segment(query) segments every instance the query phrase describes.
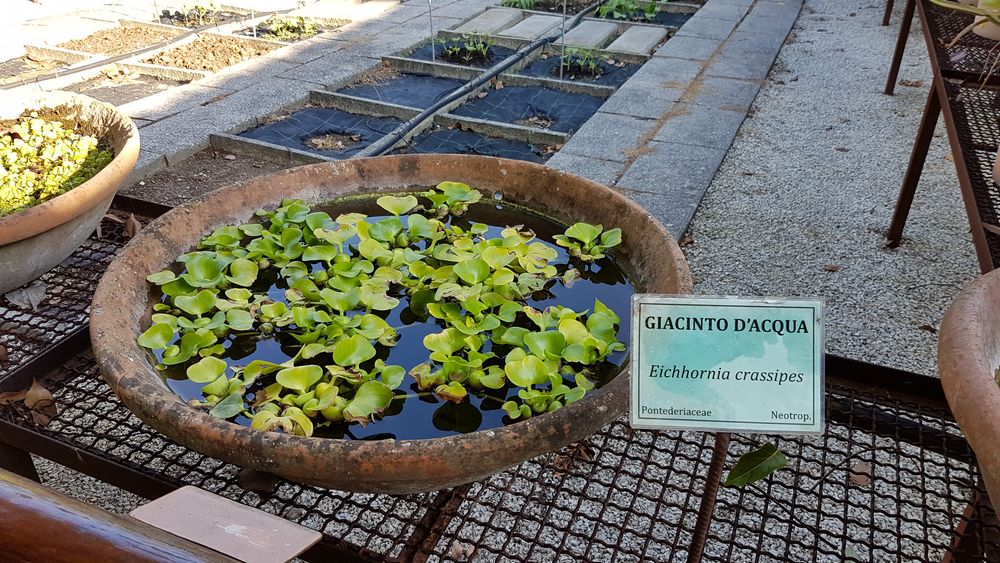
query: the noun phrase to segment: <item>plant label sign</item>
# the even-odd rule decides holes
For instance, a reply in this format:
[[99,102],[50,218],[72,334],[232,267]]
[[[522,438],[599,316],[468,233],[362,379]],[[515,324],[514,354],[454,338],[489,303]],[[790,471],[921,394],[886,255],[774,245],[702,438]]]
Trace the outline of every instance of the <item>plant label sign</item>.
[[824,420],[824,388],[823,303],[814,299],[699,297],[636,294],[632,300],[630,424],[635,428],[788,433],[822,433]]

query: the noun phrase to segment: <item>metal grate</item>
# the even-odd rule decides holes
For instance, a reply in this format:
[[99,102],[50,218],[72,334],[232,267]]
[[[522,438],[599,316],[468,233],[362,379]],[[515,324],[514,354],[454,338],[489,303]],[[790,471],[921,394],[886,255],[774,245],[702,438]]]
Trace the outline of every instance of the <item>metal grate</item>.
[[[1000,88],[945,80],[945,86],[953,117],[955,130],[959,141],[981,221],[987,225],[1000,226],[1000,189],[993,179],[993,167],[1000,141]],[[995,266],[1000,266],[1000,238],[996,233],[986,230],[987,242]]]
[[[923,8],[926,15],[926,24],[934,43],[934,47],[942,74],[946,76],[950,73],[964,73],[971,77],[984,78],[989,74],[989,70],[1000,62],[1000,51],[997,47],[997,42],[977,35],[971,32],[966,34],[953,46],[948,46],[962,31],[974,21],[974,16],[932,4],[928,2],[923,2]],[[994,72],[994,78],[1000,78],[1000,72]]]
[[46,285],[45,298],[36,310],[21,308],[0,296],[0,345],[6,349],[8,362],[0,361],[0,377],[8,374],[44,350],[78,330],[86,326],[93,290],[114,254],[127,240],[122,234],[122,226],[116,222],[105,220],[102,224],[102,237],[98,237],[96,233],[89,238],[84,245],[57,267],[41,277],[40,281]]
[[[191,484],[323,532],[356,553],[379,559],[449,561],[484,561],[674,561],[686,558],[712,446],[711,436],[702,433],[633,431],[621,420],[576,446],[531,460],[472,486],[421,495],[397,496],[354,494],[280,482],[272,494],[253,493],[240,487],[237,467],[197,453],[166,439],[134,417],[103,382],[92,359],[85,353],[45,378],[62,411],[49,427],[41,430],[9,413],[0,413],[0,423],[18,426],[177,486]],[[953,530],[970,516],[963,516],[975,495],[978,476],[971,452],[946,410],[875,397],[849,387],[828,386],[828,429],[822,437],[734,436],[728,466],[742,453],[769,439],[788,454],[790,466],[763,484],[745,489],[722,489],[709,537],[705,560],[722,562],[766,559],[834,561],[938,561],[949,551]],[[859,464],[870,464],[871,483],[851,481],[850,471],[865,473]],[[991,523],[982,535],[1000,543],[1000,528]]]

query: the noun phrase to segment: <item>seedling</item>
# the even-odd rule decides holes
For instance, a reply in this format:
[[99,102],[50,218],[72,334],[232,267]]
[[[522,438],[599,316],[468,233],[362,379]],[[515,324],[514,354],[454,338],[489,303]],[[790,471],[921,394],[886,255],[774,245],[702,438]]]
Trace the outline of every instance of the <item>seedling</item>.
[[567,48],[565,54],[560,57],[560,64],[564,74],[570,77],[583,76],[593,78],[598,78],[605,72],[601,64],[603,58],[598,55],[593,49],[577,48]]
[[437,43],[441,45],[443,58],[462,64],[483,64],[492,62],[491,48],[494,44],[492,38],[483,34],[474,33],[470,34],[463,34],[459,40],[451,40],[443,38],[438,39]]
[[303,39],[317,34],[319,30],[315,24],[303,17],[273,16],[257,25],[257,33],[261,36],[282,41],[291,41]]
[[528,10],[534,9],[535,5],[535,0],[502,0],[501,5],[505,7],[509,7]]
[[658,4],[654,1],[650,2],[643,6],[636,0],[609,0],[598,9],[598,15],[603,18],[609,17],[613,19],[626,20],[643,20],[650,21],[654,19],[658,11]]

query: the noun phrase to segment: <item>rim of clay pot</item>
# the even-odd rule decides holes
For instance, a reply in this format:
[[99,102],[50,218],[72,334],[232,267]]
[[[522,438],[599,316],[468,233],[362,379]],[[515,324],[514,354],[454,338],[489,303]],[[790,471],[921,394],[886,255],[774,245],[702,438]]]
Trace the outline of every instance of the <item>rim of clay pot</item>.
[[994,270],[971,283],[954,300],[944,316],[939,334],[939,372],[947,400],[954,416],[976,454],[980,468],[992,497],[1000,498],[1000,387],[995,378],[1000,362],[1000,270]]
[[623,243],[613,253],[638,293],[691,293],[691,278],[683,254],[668,232],[644,209],[618,193],[583,178],[527,162],[486,157],[454,155],[404,155],[316,164],[292,169],[224,188],[169,212],[143,229],[123,250],[104,275],[95,294],[91,317],[91,339],[103,376],[125,404],[142,420],[172,439],[207,455],[309,484],[362,492],[406,493],[439,489],[484,478],[515,464],[586,437],[623,414],[627,410],[629,383],[627,364],[611,382],[562,409],[502,427],[434,439],[369,441],[306,437],[259,431],[214,417],[188,405],[164,384],[150,360],[150,355],[136,344],[136,336],[148,326],[154,294],[145,277],[166,267],[215,227],[249,221],[257,208],[276,208],[283,198],[300,198],[311,204],[326,203],[339,198],[425,188],[446,180],[464,182],[487,193],[501,192],[502,199],[523,205],[561,222],[615,223],[623,229]]
[[0,217],[0,246],[23,240],[52,229],[88,211],[114,194],[137,161],[139,149],[139,132],[133,121],[113,106],[84,95],[61,91],[16,95],[0,96],[0,122],[17,118],[25,109],[38,109],[45,118],[58,118],[74,125],[74,129],[81,133],[93,135],[114,149],[114,159],[100,171],[81,185],[40,204]]

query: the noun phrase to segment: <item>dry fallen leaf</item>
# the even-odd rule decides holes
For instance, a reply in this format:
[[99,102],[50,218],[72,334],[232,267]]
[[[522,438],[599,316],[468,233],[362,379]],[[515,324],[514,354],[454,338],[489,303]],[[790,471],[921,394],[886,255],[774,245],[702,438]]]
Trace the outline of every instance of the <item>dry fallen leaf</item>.
[[5,294],[6,299],[11,303],[20,308],[34,310],[44,301],[47,286],[44,282],[36,281],[29,285]]
[[845,152],[843,153],[849,152],[850,149],[846,147],[835,147],[834,150],[838,152]]
[[49,391],[35,380],[33,380],[32,384],[25,394],[24,399],[24,404],[31,412],[31,416],[35,423],[41,426],[47,426],[58,413],[54,398]]
[[934,325],[930,324],[925,324],[918,327],[921,330],[926,331],[932,333],[936,333],[937,329]]
[[142,228],[141,223],[137,220],[133,214],[130,214],[128,218],[125,223],[123,231],[124,236],[129,239],[133,238]]
[[679,246],[686,247],[694,244],[694,239],[688,234],[684,234],[678,242]]
[[7,348],[4,345],[0,344],[0,367],[5,367],[9,365],[9,356]]
[[222,157],[226,160],[236,160],[237,157],[235,155],[231,154],[227,154]]
[[476,96],[480,99],[485,98],[488,94],[488,93],[484,91],[482,92],[481,92]]
[[953,162],[955,161],[954,156],[952,153],[948,153],[943,157],[947,160],[951,162]]
[[475,550],[474,546],[456,540],[451,544],[450,553],[452,558],[460,561],[471,557]]
[[841,270],[843,268],[839,265],[835,264],[827,264],[823,266],[823,270],[827,272],[836,272]]
[[6,406],[10,405],[14,403],[18,403],[23,401],[27,392],[28,391],[20,391],[18,392],[6,392],[0,393],[0,406]]
[[852,465],[849,472],[849,478],[852,483],[859,486],[867,486],[871,484],[872,480],[872,465],[866,462],[860,462]]
[[916,80],[904,79],[899,81],[899,85],[909,87],[922,87],[924,84],[923,80]]

